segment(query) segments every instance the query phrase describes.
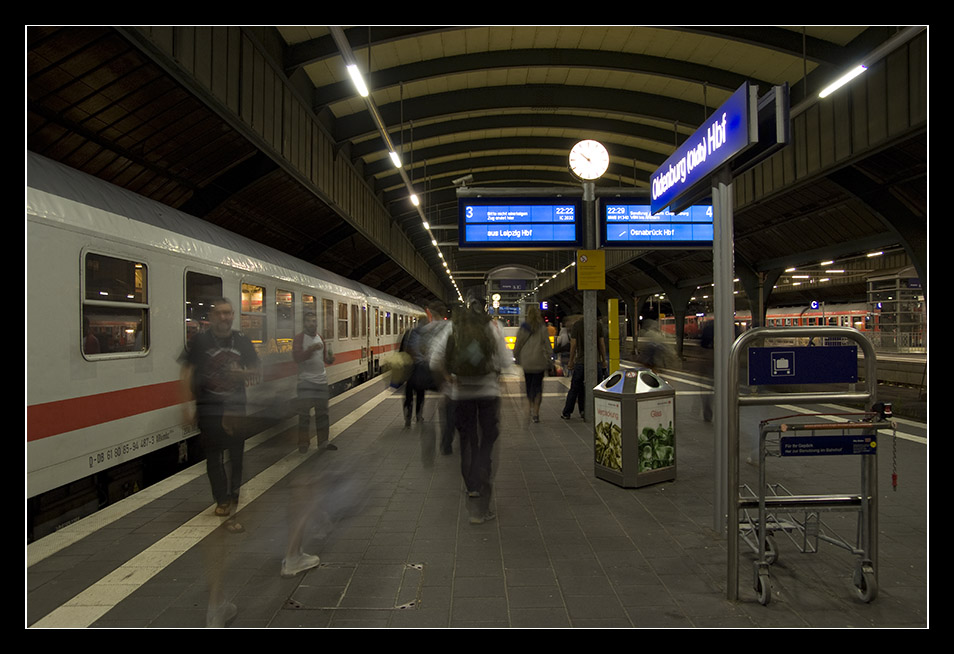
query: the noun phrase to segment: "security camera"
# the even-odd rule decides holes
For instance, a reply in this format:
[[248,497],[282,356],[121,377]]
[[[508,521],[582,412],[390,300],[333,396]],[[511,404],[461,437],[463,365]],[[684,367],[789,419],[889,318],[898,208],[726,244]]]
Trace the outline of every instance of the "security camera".
[[458,187],[463,186],[473,181],[473,177],[472,173],[467,175],[453,180],[453,184]]

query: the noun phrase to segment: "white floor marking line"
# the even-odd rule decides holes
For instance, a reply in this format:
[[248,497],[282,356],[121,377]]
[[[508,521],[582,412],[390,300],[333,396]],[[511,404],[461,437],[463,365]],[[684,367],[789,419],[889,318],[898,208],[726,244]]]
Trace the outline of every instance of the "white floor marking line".
[[[85,628],[91,625],[172,562],[193,547],[222,524],[222,519],[213,515],[211,506],[174,531],[32,625],[33,628]],[[296,468],[315,452],[305,456],[294,451],[242,485],[242,504],[250,503],[270,488],[280,479]],[[329,441],[334,439],[392,394],[386,389],[331,426]]]

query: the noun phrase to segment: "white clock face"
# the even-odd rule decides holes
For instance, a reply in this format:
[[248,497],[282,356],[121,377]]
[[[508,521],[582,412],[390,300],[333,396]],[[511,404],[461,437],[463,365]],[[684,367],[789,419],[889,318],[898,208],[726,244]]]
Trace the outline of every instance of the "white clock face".
[[609,162],[609,156],[605,147],[596,140],[583,140],[574,145],[569,154],[569,165],[574,174],[585,180],[593,180],[599,178],[606,172]]

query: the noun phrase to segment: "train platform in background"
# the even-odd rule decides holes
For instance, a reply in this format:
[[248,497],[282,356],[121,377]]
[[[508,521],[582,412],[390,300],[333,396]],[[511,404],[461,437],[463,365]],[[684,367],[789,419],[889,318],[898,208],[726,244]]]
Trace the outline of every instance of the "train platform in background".
[[[404,429],[400,394],[378,378],[333,399],[331,410],[333,449],[298,454],[293,425],[280,425],[249,440],[242,500],[238,516],[243,533],[227,533],[215,516],[203,463],[27,546],[25,623],[34,628],[205,628],[210,582],[220,571],[224,596],[238,607],[231,628],[760,628],[919,628],[928,627],[927,473],[926,430],[906,422],[901,435],[882,441],[879,463],[879,592],[873,602],[863,603],[852,592],[853,555],[831,547],[806,555],[780,541],[779,560],[772,568],[771,602],[763,607],[751,586],[751,554],[742,548],[739,601],[727,601],[727,539],[713,529],[712,425],[701,418],[700,399],[712,385],[689,369],[662,373],[676,389],[677,479],[637,489],[621,488],[594,476],[592,427],[578,418],[560,420],[567,379],[546,378],[541,423],[529,422],[520,377],[505,379],[495,480],[495,519],[475,526],[469,522],[456,442],[451,457],[437,451],[438,396],[428,396],[426,421]],[[305,534],[305,550],[320,556],[322,564],[290,579],[280,576],[293,490],[303,485],[319,500]],[[857,475],[855,457],[824,457],[825,463],[800,457],[785,474],[806,491]],[[759,416],[743,414],[744,426]]]

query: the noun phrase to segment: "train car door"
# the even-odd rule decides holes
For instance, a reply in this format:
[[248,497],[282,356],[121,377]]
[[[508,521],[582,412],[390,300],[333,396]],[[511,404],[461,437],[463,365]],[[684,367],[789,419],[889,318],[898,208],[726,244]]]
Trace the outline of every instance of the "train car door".
[[359,309],[360,331],[361,366],[366,370],[368,379],[370,379],[373,373],[371,363],[372,359],[370,355],[371,348],[369,336],[368,321],[368,303],[362,302]]
[[370,351],[369,360],[369,367],[373,376],[379,372],[380,367],[379,363],[381,343],[381,322],[382,320],[380,307],[374,306],[372,315],[373,323],[369,332],[369,347]]

